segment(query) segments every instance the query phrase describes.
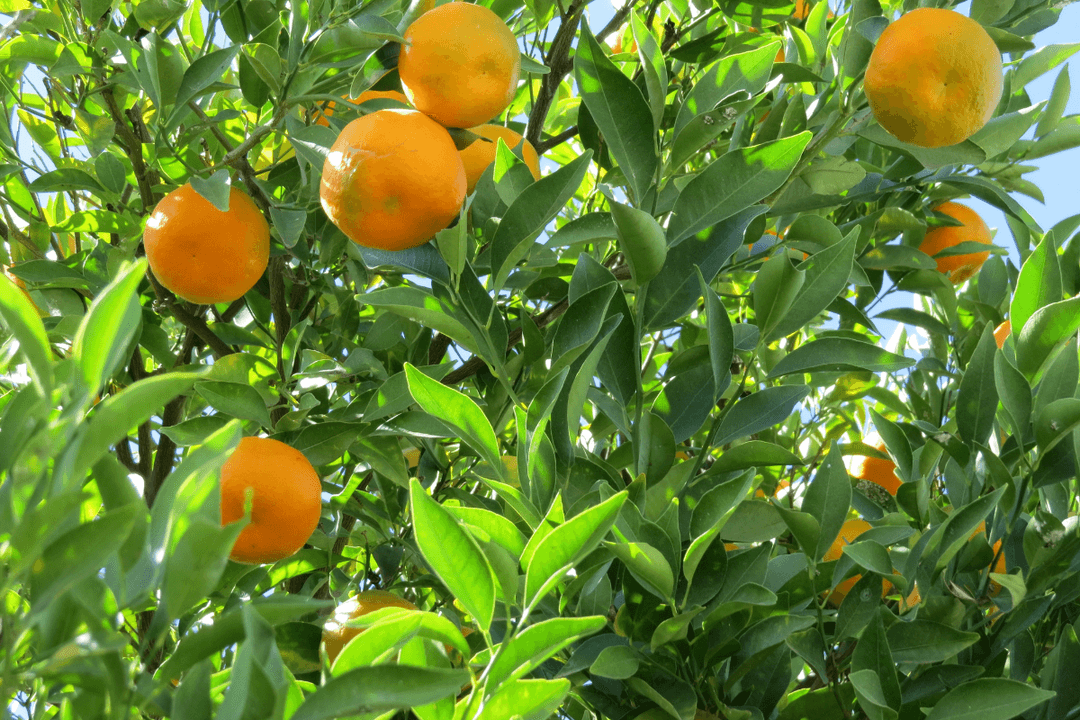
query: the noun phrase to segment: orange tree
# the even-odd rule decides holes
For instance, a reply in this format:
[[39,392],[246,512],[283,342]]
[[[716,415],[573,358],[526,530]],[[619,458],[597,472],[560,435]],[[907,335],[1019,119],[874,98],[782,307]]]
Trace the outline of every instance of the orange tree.
[[[1024,87],[1061,64],[1077,46],[1035,47],[1032,36],[1055,22],[1061,6],[1045,0],[973,1],[970,18],[908,4],[630,0],[606,22],[589,21],[583,0],[501,0],[470,10],[424,0],[132,0],[3,0],[0,42],[0,231],[0,687],[7,712],[29,718],[546,718],[1059,720],[1078,717],[1080,538],[1077,532],[1079,215],[1042,229],[1024,209],[1029,161],[1080,145],[1077,118],[1063,114],[1071,85],[1062,69],[1049,100],[1033,102]],[[1009,225],[991,239],[980,219],[945,211],[971,196],[1003,210]],[[469,182],[458,151],[490,141],[485,169]],[[885,469],[878,479],[845,470],[861,457]],[[256,530],[269,553],[242,551]],[[508,127],[483,136],[452,124]]]

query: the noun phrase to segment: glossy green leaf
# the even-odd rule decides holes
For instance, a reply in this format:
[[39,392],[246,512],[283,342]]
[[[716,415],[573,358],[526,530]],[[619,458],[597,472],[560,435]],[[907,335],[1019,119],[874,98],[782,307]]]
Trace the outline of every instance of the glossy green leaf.
[[439,418],[457,431],[465,442],[484,459],[494,467],[503,467],[496,437],[490,423],[482,411],[471,398],[428,377],[410,364],[406,364],[405,369],[409,390],[413,397],[423,410]]
[[790,385],[765,388],[739,400],[721,423],[714,440],[714,446],[722,446],[735,439],[748,436],[775,425],[787,419],[796,406],[810,391],[810,387],[799,385]]
[[1011,720],[1031,708],[1035,707],[1053,697],[1053,693],[1035,688],[1025,683],[1001,678],[979,678],[954,688],[938,701],[927,716],[927,720]]
[[43,396],[49,397],[52,384],[52,352],[44,328],[33,303],[8,277],[0,273],[0,318],[7,329],[18,339],[21,352],[27,360],[29,373]]
[[675,246],[691,236],[735,215],[743,209],[760,201],[776,190],[787,180],[811,138],[811,133],[801,133],[794,136],[756,146],[733,150],[710,164],[684,187],[675,203],[667,231],[669,245]]
[[470,677],[468,671],[417,667],[401,665],[382,665],[353,669],[326,682],[309,695],[293,716],[291,720],[325,720],[363,712],[380,712],[428,704],[457,693]]
[[577,617],[566,617],[549,619],[526,628],[507,641],[493,662],[488,673],[487,687],[493,690],[507,681],[515,680],[527,674],[558,652],[572,643],[594,634],[604,628],[607,623],[606,616]]
[[954,657],[963,650],[978,641],[979,637],[978,633],[966,632],[937,622],[917,618],[913,621],[897,623],[889,628],[887,634],[894,662],[927,663],[942,662]]
[[851,276],[858,233],[853,230],[842,240],[813,255],[799,266],[803,279],[802,285],[794,295],[787,312],[779,317],[770,333],[764,333],[770,341],[787,335],[798,330],[814,319],[830,305],[847,285]]
[[636,201],[640,202],[653,181],[658,161],[655,144],[655,135],[651,109],[640,89],[613,64],[587,27],[583,25],[579,34],[579,41],[574,61],[575,79],[584,103],[604,138],[605,143],[629,182],[629,187]]
[[635,283],[641,285],[649,281],[660,272],[667,255],[667,243],[664,232],[653,216],[645,212],[609,199],[608,203],[615,223],[621,249],[625,256]]
[[482,712],[475,716],[477,720],[500,720],[511,717],[519,718],[523,720],[544,720],[556,712],[571,689],[570,681],[565,679],[552,680],[538,679],[520,679],[506,684],[496,693],[485,701]]
[[994,358],[996,347],[991,328],[987,324],[969,362],[960,383],[957,401],[957,424],[960,437],[970,445],[984,443],[992,431],[998,399],[997,389],[994,382]]
[[826,371],[827,372],[843,372],[859,370],[865,370],[873,372],[893,372],[913,366],[916,360],[886,351],[876,344],[840,337],[830,337],[818,339],[802,345],[789,353],[776,364],[770,373],[769,377],[779,377],[790,374]]
[[1070,299],[1049,304],[1033,312],[1021,331],[1015,332],[1017,367],[1030,379],[1035,376],[1060,343],[1074,336],[1080,325],[1080,296]]
[[482,628],[487,630],[493,618],[495,599],[495,583],[492,570],[485,556],[475,540],[448,511],[431,498],[417,480],[413,479],[410,484],[410,497],[417,544],[424,557],[435,573]]
[[548,592],[561,580],[564,572],[599,545],[614,523],[623,504],[627,498],[627,493],[623,491],[571,518],[553,530],[540,542],[526,566],[525,599],[528,606]]
[[836,538],[848,514],[852,497],[851,481],[846,470],[838,447],[834,441],[830,445],[828,453],[809,485],[801,509],[820,521],[820,532],[814,554],[814,560],[820,560]]

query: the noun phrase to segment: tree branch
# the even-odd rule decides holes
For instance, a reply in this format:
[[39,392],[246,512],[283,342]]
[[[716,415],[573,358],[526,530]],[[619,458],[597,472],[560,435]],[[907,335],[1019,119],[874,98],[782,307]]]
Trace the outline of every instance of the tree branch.
[[175,296],[161,285],[151,271],[147,274],[158,298],[168,309],[176,319],[201,338],[219,358],[237,352],[212,332],[203,318],[187,311],[181,304],[177,302]]
[[526,139],[535,147],[539,146],[540,136],[553,99],[563,78],[572,68],[573,64],[570,58],[570,53],[584,3],[583,0],[573,0],[550,46],[545,62],[550,72],[542,77],[541,88],[530,113],[526,134]]
[[551,149],[561,144],[567,140],[577,135],[579,131],[577,125],[575,125],[552,137],[542,141],[535,148],[538,155],[542,156]]

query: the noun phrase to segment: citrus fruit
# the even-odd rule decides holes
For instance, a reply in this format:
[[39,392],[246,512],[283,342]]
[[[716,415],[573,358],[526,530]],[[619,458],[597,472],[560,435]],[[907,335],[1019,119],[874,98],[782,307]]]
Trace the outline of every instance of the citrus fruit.
[[[963,223],[961,226],[943,226],[930,229],[918,249],[932,257],[944,250],[964,242],[972,241],[987,244],[991,243],[990,231],[986,224],[976,212],[967,206],[954,202],[946,202],[934,208],[935,212],[943,213]],[[947,275],[952,284],[961,284],[975,275],[989,256],[989,251],[954,255],[947,255],[935,258],[938,271]]]
[[348,621],[386,607],[397,607],[413,610],[417,609],[414,604],[390,592],[382,590],[367,590],[359,593],[337,607],[334,612],[325,622],[322,635],[322,641],[328,660],[331,665],[344,647],[350,640],[363,632],[364,628],[347,626]]
[[464,166],[453,140],[444,128],[425,115],[414,110],[381,110],[360,117],[347,124],[331,148],[324,163],[320,188],[321,204],[330,220],[354,242],[362,246],[396,251],[422,245],[456,218],[465,196],[466,180]]
[[267,267],[269,256],[269,225],[251,198],[236,187],[230,189],[228,212],[221,212],[188,183],[169,193],[157,204],[147,222],[143,241],[150,269],[162,285],[183,299],[200,304],[231,302],[241,297],[254,286]]
[[871,55],[864,77],[864,91],[874,116],[885,129],[900,140],[925,148],[949,146],[965,140],[984,126],[992,116],[1001,96],[1003,85],[1003,68],[998,47],[979,23],[953,10],[933,8],[918,8],[902,16],[883,31]]
[[[894,496],[902,483],[895,473],[896,465],[891,459],[863,456],[852,456],[850,476],[873,483],[883,488]],[[865,443],[888,455],[884,442],[875,433],[865,437]]]
[[229,557],[237,562],[254,564],[275,562],[292,555],[302,547],[317,527],[321,512],[321,485],[319,477],[311,464],[301,452],[279,441],[268,438],[244,437],[222,467],[220,481],[220,500],[222,525],[243,519],[247,494],[251,494],[251,518],[238,537]]
[[3,275],[9,279],[16,287],[19,291],[33,306],[39,317],[48,317],[49,313],[43,311],[36,303],[26,288],[25,282],[16,276],[10,273],[7,268],[3,268]]
[[1005,341],[1011,333],[1011,320],[1006,320],[996,327],[993,333],[996,344],[999,349],[1003,348]]
[[[354,98],[342,97],[354,104],[360,104],[372,99],[381,99],[394,100],[409,106],[408,98],[403,93],[392,90],[385,91],[367,90]],[[315,116],[314,123],[320,125],[329,126],[328,118],[333,115],[336,102],[330,101],[325,108],[320,109]]]
[[398,61],[398,72],[404,88],[414,107],[447,127],[468,128],[486,123],[502,113],[515,96],[521,69],[520,51],[513,33],[496,13],[484,6],[461,2],[453,2],[437,7],[421,16],[406,29]]
[[[500,125],[487,124],[470,128],[470,131],[491,141],[476,140],[459,152],[465,168],[467,184],[466,194],[471,194],[483,173],[495,161],[498,139],[502,139],[509,149],[513,151],[522,143],[523,139],[521,135],[510,129]],[[535,149],[528,140],[524,140],[521,156],[533,176],[534,180],[539,180],[540,176],[539,160]]]
[[405,458],[409,469],[417,467],[421,452],[418,448],[411,447],[402,452]]
[[[827,562],[838,560],[841,556],[844,545],[850,544],[863,533],[872,528],[869,523],[861,519],[852,519],[844,522],[838,535],[824,555],[823,560]],[[846,596],[860,579],[862,575],[856,575],[837,584],[826,600],[835,606],[839,606]],[[892,584],[882,579],[882,597],[886,596]]]

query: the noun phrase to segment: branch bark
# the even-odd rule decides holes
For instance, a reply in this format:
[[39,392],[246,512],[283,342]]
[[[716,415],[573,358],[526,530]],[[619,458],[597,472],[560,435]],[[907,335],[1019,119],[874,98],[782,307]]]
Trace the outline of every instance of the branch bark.
[[535,147],[539,145],[540,136],[553,99],[563,78],[572,68],[573,64],[570,58],[570,53],[580,17],[584,4],[583,0],[573,0],[550,46],[545,62],[550,72],[542,77],[541,88],[530,113],[526,134],[526,139]]

